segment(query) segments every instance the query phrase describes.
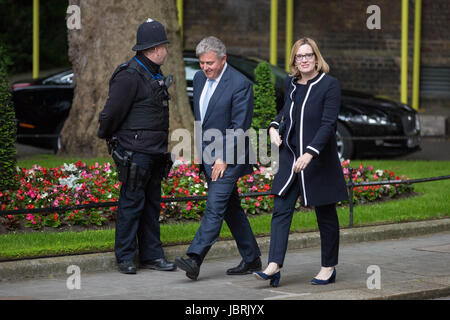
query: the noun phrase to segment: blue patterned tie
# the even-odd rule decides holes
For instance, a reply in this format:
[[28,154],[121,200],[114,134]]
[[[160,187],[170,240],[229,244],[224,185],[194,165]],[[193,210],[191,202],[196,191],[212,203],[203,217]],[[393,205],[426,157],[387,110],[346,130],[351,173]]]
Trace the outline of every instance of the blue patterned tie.
[[214,80],[212,80],[208,79],[207,81],[208,85],[207,88],[203,101],[201,112],[201,120],[203,123],[204,117],[205,115],[208,107],[209,101],[211,97],[212,91],[212,86],[214,82]]

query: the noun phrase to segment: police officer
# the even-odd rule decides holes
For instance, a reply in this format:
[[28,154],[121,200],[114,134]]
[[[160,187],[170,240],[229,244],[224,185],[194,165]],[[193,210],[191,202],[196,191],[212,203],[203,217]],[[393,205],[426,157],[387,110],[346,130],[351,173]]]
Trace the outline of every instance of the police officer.
[[176,264],[166,261],[160,239],[160,228],[159,224],[161,193],[161,180],[171,165],[168,149],[169,115],[168,101],[170,97],[167,91],[169,84],[168,78],[163,76],[160,67],[164,63],[168,50],[168,41],[164,27],[160,22],[149,19],[137,29],[137,44],[131,49],[138,52],[133,58],[116,69],[111,77],[109,85],[109,96],[105,105],[99,116],[99,124],[98,137],[107,140],[118,170],[119,179],[122,183],[120,193],[115,235],[115,254],[120,272],[127,274],[136,274],[135,258],[137,250],[140,268],[171,271],[176,269]]

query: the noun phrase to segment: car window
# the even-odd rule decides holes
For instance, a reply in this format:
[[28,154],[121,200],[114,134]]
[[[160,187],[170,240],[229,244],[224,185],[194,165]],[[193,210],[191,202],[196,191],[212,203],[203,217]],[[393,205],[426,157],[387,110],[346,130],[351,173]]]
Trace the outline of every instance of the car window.
[[184,60],[185,64],[186,80],[188,81],[192,81],[196,72],[200,70],[201,70],[200,67],[198,60],[199,59],[191,58],[185,58]]
[[52,84],[67,85],[71,85],[73,80],[73,72],[69,70],[49,77],[47,79],[43,80],[43,84]]
[[244,59],[229,55],[228,57],[227,55],[227,62],[235,68],[241,72],[248,78],[252,81],[254,82],[255,77],[254,73],[254,69],[255,69],[258,63],[258,62],[251,60]]

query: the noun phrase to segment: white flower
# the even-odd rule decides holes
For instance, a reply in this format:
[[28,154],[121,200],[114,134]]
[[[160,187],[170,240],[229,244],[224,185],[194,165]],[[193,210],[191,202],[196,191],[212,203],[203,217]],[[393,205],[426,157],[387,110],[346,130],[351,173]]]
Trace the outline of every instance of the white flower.
[[76,176],[72,174],[69,177],[65,178],[59,178],[59,184],[62,186],[66,185],[70,188],[78,187],[79,185],[76,184],[79,178]]
[[63,170],[65,171],[72,172],[77,171],[77,170],[76,166],[72,163],[68,165],[65,162],[63,165]]
[[383,171],[381,170],[376,170],[376,174],[381,177],[383,175]]
[[173,164],[174,167],[178,167],[180,165],[185,165],[183,164],[189,165],[190,163],[190,161],[182,159],[176,159]]

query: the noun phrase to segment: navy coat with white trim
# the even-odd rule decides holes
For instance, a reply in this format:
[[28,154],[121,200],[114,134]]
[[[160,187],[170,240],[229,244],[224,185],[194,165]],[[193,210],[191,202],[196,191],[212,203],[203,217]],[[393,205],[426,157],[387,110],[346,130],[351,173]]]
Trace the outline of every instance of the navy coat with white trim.
[[[279,152],[279,168],[272,185],[272,194],[283,197],[295,179],[299,179],[302,190],[302,201],[305,206],[319,206],[339,202],[348,198],[346,183],[338,155],[335,134],[340,105],[341,89],[338,80],[327,74],[320,72],[317,76],[306,83],[306,95],[299,105],[295,104],[296,79],[288,76],[285,82],[286,86],[285,104],[283,108],[269,127],[279,128],[281,121],[285,129],[282,135],[282,141]],[[294,173],[294,165],[297,158],[306,152],[314,156],[307,167],[299,173]],[[289,145],[290,135],[294,135],[297,142],[297,149]],[[299,121],[299,125],[295,125],[295,121]]]

